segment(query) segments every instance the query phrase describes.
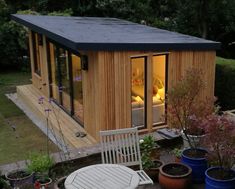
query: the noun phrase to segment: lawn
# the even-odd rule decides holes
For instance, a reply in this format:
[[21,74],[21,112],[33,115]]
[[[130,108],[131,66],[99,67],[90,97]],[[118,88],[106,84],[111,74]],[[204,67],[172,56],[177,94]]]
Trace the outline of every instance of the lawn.
[[[47,149],[46,145],[47,143],[47,138],[32,122],[18,107],[5,96],[6,93],[11,93],[16,91],[16,86],[19,85],[30,83],[30,77],[31,77],[29,73],[15,72],[11,72],[7,73],[0,73],[0,165],[26,159],[31,151],[40,152],[45,152]],[[56,145],[49,141],[49,148],[50,152],[54,152],[59,151]]]
[[233,59],[227,59],[219,57],[217,57],[216,60],[216,64],[221,65],[223,65],[232,66],[230,67],[235,68],[235,60]]

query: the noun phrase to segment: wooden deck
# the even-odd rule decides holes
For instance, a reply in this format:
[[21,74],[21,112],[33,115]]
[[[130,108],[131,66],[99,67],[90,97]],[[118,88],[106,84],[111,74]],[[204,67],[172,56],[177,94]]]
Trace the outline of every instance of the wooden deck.
[[[84,147],[93,145],[97,143],[97,142],[94,138],[87,134],[84,138],[76,137],[76,133],[79,132],[84,132],[86,133],[84,129],[72,118],[59,107],[59,106],[52,102],[49,103],[49,99],[42,95],[41,91],[40,91],[32,85],[24,85],[22,86],[18,86],[17,88],[17,92],[18,100],[21,100],[36,116],[40,117],[41,120],[45,120],[45,127],[46,125],[46,118],[47,112],[44,110],[47,109],[53,110],[49,112],[49,126],[50,130],[54,133],[56,137],[64,139],[65,143],[66,143],[68,148],[70,149]],[[43,104],[39,104],[39,98],[43,96]]]

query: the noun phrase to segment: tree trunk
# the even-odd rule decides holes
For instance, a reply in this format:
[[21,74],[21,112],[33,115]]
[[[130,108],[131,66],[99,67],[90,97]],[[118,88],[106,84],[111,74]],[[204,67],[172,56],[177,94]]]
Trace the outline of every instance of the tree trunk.
[[199,18],[198,23],[199,21],[198,25],[199,23],[199,31],[201,35],[202,38],[206,38],[207,37],[207,33],[208,29],[207,24],[208,8],[208,0],[200,0],[199,9]]

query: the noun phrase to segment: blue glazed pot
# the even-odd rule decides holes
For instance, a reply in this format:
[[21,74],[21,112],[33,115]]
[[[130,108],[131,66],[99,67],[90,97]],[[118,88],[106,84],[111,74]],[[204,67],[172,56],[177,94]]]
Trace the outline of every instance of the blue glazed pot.
[[[214,171],[221,169],[220,167],[212,167],[208,169],[207,169],[205,173],[206,177],[206,189],[234,189],[235,187],[235,176],[234,177],[234,178],[227,180],[219,180],[212,177],[208,175],[209,172]],[[230,170],[232,174],[233,172],[234,176],[235,174],[235,171],[231,170]]]
[[195,183],[203,183],[205,180],[205,171],[206,171],[208,167],[207,163],[207,159],[205,157],[201,158],[197,158],[189,157],[187,155],[188,152],[192,150],[196,150],[202,152],[206,154],[208,152],[204,149],[200,149],[202,148],[193,149],[190,148],[186,149],[182,152],[181,162],[191,167],[192,169],[192,181]]

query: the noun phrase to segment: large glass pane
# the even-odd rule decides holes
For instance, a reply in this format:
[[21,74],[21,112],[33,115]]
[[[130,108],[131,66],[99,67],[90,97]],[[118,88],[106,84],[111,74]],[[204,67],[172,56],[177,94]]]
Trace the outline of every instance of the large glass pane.
[[155,125],[160,124],[165,122],[165,87],[166,77],[165,73],[166,65],[166,55],[156,55],[158,56],[153,56],[153,62],[152,60],[153,66],[153,78],[152,82],[153,94],[152,100],[153,104],[152,106],[153,118],[153,125]]
[[145,122],[145,104],[144,106],[145,100],[145,62],[146,58],[144,57],[139,57],[137,58],[132,58],[131,61],[132,71],[131,88],[131,92],[132,116],[132,126],[135,127],[143,127]]
[[69,67],[68,52],[65,50],[61,48],[59,48],[58,51],[58,56],[59,66],[61,85],[59,85],[59,90],[61,94],[62,99],[62,103],[61,103],[63,107],[65,107],[66,110],[71,111],[71,107],[70,90],[69,72]]
[[76,56],[77,55],[72,54],[72,64],[73,82],[73,88],[74,106],[74,116],[76,117],[83,122],[83,97],[82,80],[82,76],[81,61],[80,57]]
[[42,46],[43,44],[42,35],[38,34],[34,32],[32,32],[32,38],[33,52],[34,50],[33,54],[34,68],[34,72],[41,76],[41,56]]
[[55,46],[51,43],[49,43],[49,54],[50,52],[49,56],[50,71],[51,84],[50,82],[51,92],[51,97],[57,101],[59,104],[59,91],[58,87],[59,85],[58,68],[58,62],[56,60],[56,51]]

